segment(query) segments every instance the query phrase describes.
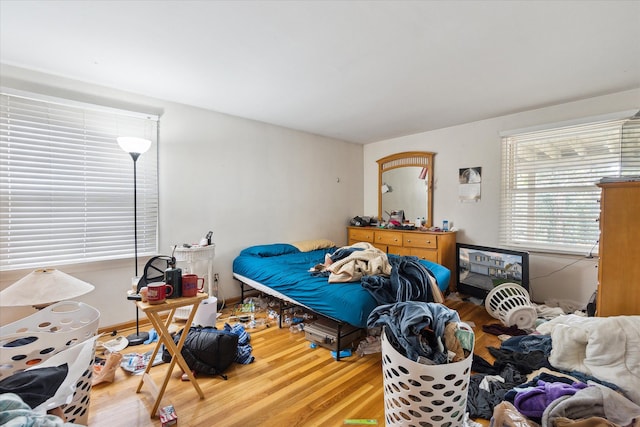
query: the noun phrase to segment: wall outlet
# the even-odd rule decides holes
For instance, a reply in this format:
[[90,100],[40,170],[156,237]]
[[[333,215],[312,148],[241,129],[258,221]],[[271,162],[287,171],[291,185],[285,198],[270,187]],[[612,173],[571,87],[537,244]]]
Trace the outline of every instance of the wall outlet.
[[214,273],[213,276],[213,280],[215,281],[219,281],[219,275],[218,273]]

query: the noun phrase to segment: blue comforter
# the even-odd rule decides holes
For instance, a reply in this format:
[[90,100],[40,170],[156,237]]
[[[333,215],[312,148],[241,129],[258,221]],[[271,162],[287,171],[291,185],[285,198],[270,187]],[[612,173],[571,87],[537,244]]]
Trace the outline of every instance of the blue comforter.
[[[361,286],[361,282],[339,283],[328,283],[327,277],[314,276],[308,271],[314,266],[324,262],[325,254],[334,252],[337,248],[319,249],[307,252],[300,252],[296,247],[287,244],[257,245],[243,250],[233,263],[233,273],[251,279],[277,291],[321,314],[362,328],[366,327],[368,316],[378,304],[370,292]],[[449,284],[450,272],[446,267],[427,261],[420,261],[436,278],[439,288],[444,291]]]

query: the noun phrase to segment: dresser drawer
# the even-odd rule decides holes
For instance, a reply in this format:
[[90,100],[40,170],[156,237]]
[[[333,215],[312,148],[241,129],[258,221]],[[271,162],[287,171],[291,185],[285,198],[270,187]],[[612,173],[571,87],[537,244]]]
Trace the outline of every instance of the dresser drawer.
[[415,256],[420,259],[430,261],[436,263],[440,263],[438,256],[438,251],[433,249],[410,248],[406,248],[410,250],[409,255]]
[[374,243],[374,230],[370,229],[348,229],[348,238],[349,242],[367,242]]
[[411,255],[410,250],[410,248],[403,247],[399,246],[387,246],[387,251],[385,251],[389,254],[400,256],[407,256]]
[[418,248],[437,249],[437,235],[430,234],[408,233],[403,233],[403,246],[407,247]]
[[400,232],[380,231],[376,231],[375,236],[375,244],[385,244],[391,246],[402,246],[403,244],[402,233]]

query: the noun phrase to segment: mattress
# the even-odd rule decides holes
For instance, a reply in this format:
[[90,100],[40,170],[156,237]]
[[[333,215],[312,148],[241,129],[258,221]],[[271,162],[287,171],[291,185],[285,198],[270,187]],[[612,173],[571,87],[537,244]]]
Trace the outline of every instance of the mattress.
[[[312,267],[323,262],[327,253],[333,253],[337,248],[325,248],[302,252],[292,245],[282,244],[252,246],[242,251],[233,263],[233,272],[235,277],[242,282],[267,293],[310,309],[322,315],[362,328],[366,327],[368,316],[377,305],[375,299],[359,282],[339,283],[328,283],[327,276],[313,276],[309,271]],[[446,267],[427,261],[420,261],[436,278],[439,288],[444,291],[449,286],[450,272]]]

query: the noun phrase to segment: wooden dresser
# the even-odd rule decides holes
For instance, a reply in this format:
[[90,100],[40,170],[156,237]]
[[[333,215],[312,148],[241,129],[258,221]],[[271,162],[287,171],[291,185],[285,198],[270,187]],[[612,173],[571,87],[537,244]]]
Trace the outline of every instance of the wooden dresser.
[[449,285],[449,290],[454,293],[457,280],[456,259],[456,232],[432,232],[386,229],[371,227],[348,227],[348,244],[351,245],[358,242],[368,242],[386,253],[403,256],[409,255],[440,264],[448,268],[451,272],[451,279]]
[[598,285],[596,308],[596,315],[601,316],[628,315],[640,315],[640,182],[618,182],[599,184],[601,191],[600,235],[599,246]]

